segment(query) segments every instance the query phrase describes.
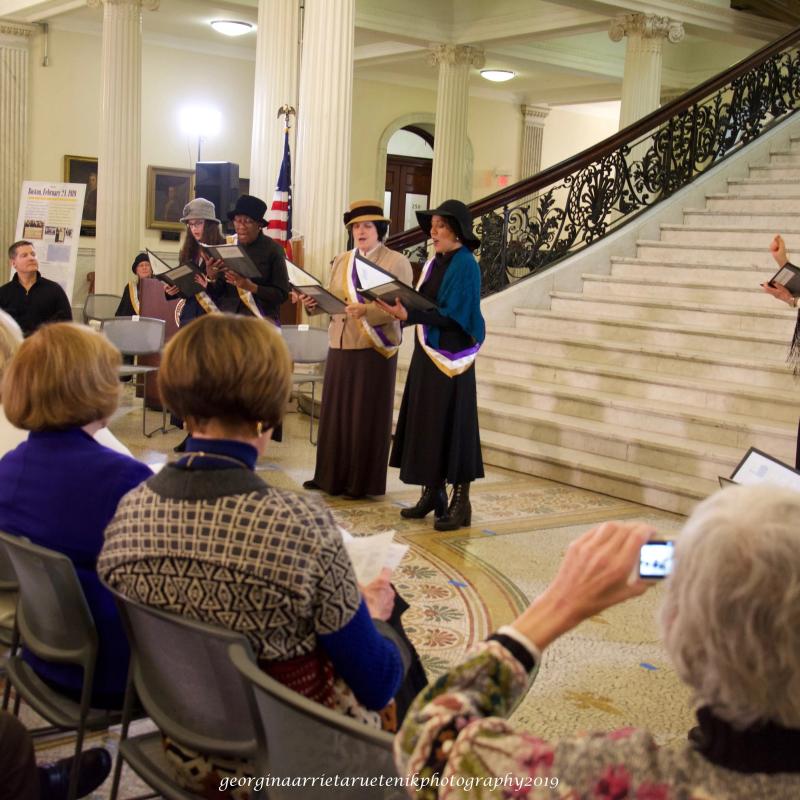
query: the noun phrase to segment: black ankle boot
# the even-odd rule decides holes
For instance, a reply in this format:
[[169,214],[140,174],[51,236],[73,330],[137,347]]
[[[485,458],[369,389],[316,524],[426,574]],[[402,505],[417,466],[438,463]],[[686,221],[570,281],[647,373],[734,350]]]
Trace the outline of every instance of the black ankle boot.
[[400,513],[402,517],[416,519],[423,518],[433,510],[437,519],[446,513],[447,505],[447,498],[443,484],[439,486],[423,486],[422,492],[420,498],[415,506],[401,509]]
[[471,523],[471,504],[469,498],[469,482],[455,485],[449,507],[446,514],[435,521],[434,528],[439,531],[448,531],[455,530],[461,527],[469,527]]
[[[110,754],[104,748],[92,748],[81,753],[80,758],[80,768],[78,780],[76,797],[80,798],[92,792],[105,781],[111,770],[112,762]],[[74,758],[65,758],[51,765],[38,767],[40,790],[40,796],[42,800],[67,800],[70,774]]]

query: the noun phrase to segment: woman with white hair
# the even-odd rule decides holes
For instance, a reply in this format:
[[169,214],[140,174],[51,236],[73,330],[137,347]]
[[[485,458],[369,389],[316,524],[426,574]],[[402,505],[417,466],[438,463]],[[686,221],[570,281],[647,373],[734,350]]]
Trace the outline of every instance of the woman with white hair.
[[567,797],[572,798],[723,798],[800,798],[800,527],[800,493],[774,486],[728,487],[697,506],[677,541],[674,572],[666,582],[662,621],[666,649],[680,676],[694,692],[699,727],[682,747],[659,749],[650,733],[628,729],[547,743],[531,732],[515,730],[504,718],[528,685],[528,677],[548,645],[587,618],[644,592],[648,584],[631,576],[651,531],[643,524],[609,522],[592,529],[571,544],[558,573],[547,589],[513,622],[477,646],[465,662],[451,670],[416,699],[395,742],[398,768],[411,777],[413,796],[423,798]]

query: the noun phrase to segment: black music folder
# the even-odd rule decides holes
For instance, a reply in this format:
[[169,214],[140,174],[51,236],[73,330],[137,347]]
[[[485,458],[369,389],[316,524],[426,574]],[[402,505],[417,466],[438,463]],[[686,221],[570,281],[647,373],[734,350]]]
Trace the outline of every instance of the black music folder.
[[318,308],[331,315],[345,313],[346,304],[322,286],[319,280],[287,259],[286,264],[289,283],[296,291],[312,298],[316,301]]
[[261,272],[239,244],[232,244],[208,245],[201,243],[198,244],[207,252],[212,259],[219,260],[223,262],[225,268],[237,273],[248,278],[256,278],[261,277]]
[[783,286],[791,293],[793,297],[800,297],[800,269],[792,264],[788,262],[780,268],[772,278],[768,281],[768,285],[773,286],[779,285]]
[[421,311],[436,310],[437,306],[412,288],[387,271],[357,253],[355,258],[356,270],[359,284],[358,291],[361,295],[373,300],[378,299],[392,306],[398,298],[407,309],[413,309]]
[[770,483],[800,491],[800,472],[769,454],[754,447],[750,447],[734,470],[729,478],[719,477],[720,486],[724,487],[731,484],[742,485],[747,485],[759,483]]
[[[146,249],[154,273],[153,277],[172,286],[176,286],[187,298],[204,290],[202,286],[195,281],[195,276],[201,273],[190,264],[181,264],[174,268],[150,250]],[[156,271],[156,265],[161,271]]]

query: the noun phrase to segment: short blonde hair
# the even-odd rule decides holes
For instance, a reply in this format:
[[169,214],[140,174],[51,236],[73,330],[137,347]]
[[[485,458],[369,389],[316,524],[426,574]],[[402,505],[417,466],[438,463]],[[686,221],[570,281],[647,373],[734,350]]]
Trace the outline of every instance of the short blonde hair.
[[5,312],[0,309],[0,381],[7,366],[16,352],[23,339],[23,335],[16,321]]
[[179,331],[170,341],[164,351],[159,372],[159,383],[162,399],[175,414],[187,420],[202,423],[211,419],[219,419],[228,424],[261,423],[273,428],[281,422],[291,390],[291,359],[281,335],[271,323],[256,318],[226,314],[210,314],[196,320]]
[[54,430],[83,426],[111,416],[117,407],[120,394],[119,367],[121,360],[119,352],[104,336],[88,327],[76,323],[64,322],[44,325],[22,343],[5,371],[2,387],[3,408],[9,421],[17,427],[31,431]]
[[717,715],[741,730],[756,722],[771,721],[790,728],[800,728],[800,492],[773,485],[733,486],[718,492],[697,506],[678,537],[674,570],[667,582],[662,617],[666,649],[680,676],[693,690],[698,704],[710,706]]

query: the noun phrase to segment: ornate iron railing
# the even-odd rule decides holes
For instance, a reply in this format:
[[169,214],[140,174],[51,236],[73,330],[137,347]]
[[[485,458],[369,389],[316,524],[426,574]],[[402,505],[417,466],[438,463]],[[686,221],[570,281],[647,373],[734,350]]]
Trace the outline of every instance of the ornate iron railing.
[[[482,241],[476,256],[481,267],[483,296],[494,293],[522,278],[538,273],[595,242],[678,190],[800,108],[800,28],[595,146],[536,175],[469,205],[475,230]],[[414,264],[427,259],[427,243],[420,227],[389,237],[388,246],[405,252]]]

